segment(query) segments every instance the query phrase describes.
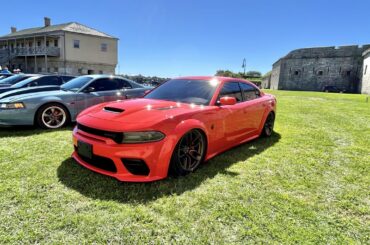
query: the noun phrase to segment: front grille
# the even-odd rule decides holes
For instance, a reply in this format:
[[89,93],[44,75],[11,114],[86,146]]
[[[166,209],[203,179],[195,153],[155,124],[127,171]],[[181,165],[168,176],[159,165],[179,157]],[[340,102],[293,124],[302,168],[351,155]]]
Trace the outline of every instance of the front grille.
[[144,161],[139,159],[127,159],[123,158],[121,160],[127,170],[131,173],[135,175],[142,175],[146,176],[149,175],[150,170]]
[[77,126],[78,129],[85,132],[90,134],[99,136],[109,138],[116,142],[117,143],[122,143],[123,137],[123,133],[101,130],[89,127],[83,125],[78,123]]
[[[113,161],[114,160],[112,160],[108,158],[96,155],[93,154],[91,159],[85,157],[77,153],[79,157],[80,158],[85,162],[92,166],[96,167],[97,168],[111,172],[116,173],[117,171],[116,167]],[[75,151],[77,152],[77,147],[75,147]]]

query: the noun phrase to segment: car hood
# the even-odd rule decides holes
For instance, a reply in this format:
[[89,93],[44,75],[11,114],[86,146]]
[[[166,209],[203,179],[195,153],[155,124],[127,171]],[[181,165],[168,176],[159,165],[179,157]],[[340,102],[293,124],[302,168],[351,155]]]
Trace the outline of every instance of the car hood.
[[203,110],[207,107],[203,106],[180,103],[169,101],[145,99],[134,99],[130,100],[120,101],[101,104],[86,110],[79,115],[78,120],[79,122],[83,123],[83,121],[89,121],[89,123],[108,121],[120,124],[144,124],[151,125],[159,123],[164,120],[169,119],[173,119],[178,116],[196,112],[200,110]]
[[0,102],[6,103],[9,102],[13,102],[18,101],[20,102],[24,100],[35,99],[46,97],[59,96],[66,94],[74,94],[74,92],[69,91],[57,90],[55,91],[47,91],[32,93],[18,95],[5,98],[0,100]]

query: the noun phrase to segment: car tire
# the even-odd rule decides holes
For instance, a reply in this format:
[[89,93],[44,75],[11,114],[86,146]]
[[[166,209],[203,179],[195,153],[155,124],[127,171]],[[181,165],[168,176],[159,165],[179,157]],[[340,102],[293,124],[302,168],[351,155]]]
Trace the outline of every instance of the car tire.
[[270,112],[267,117],[266,119],[263,127],[261,136],[266,137],[270,137],[272,135],[275,121],[275,116],[273,112]]
[[205,135],[201,131],[197,129],[193,129],[185,134],[179,141],[174,150],[172,154],[170,165],[170,174],[174,176],[184,176],[196,170],[203,161],[206,153],[207,146],[206,139]]
[[36,122],[39,127],[46,129],[56,129],[64,127],[69,121],[70,123],[70,116],[68,110],[62,105],[58,103],[50,103],[39,107],[41,108],[37,111],[36,118]]

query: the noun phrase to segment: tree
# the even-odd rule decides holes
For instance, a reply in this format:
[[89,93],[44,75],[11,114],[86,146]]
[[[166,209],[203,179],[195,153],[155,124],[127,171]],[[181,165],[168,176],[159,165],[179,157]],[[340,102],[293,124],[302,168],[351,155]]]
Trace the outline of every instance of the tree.
[[217,76],[229,77],[238,78],[242,77],[240,73],[235,73],[229,70],[217,70],[216,75]]
[[261,76],[261,72],[257,71],[248,71],[244,76],[244,73],[240,72],[239,73],[235,73],[229,70],[217,70],[216,75],[217,76],[229,77],[238,78],[260,78]]
[[262,76],[261,72],[257,71],[248,71],[246,74],[247,77],[261,77]]

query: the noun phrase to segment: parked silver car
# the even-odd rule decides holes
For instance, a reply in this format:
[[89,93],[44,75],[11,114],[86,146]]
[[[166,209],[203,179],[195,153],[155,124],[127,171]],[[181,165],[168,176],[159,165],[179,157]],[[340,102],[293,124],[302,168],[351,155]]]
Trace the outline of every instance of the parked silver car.
[[117,76],[101,75],[87,75],[73,79],[61,86],[61,90],[55,91],[40,92],[29,94],[24,94],[0,99],[0,125],[38,125],[44,128],[53,129],[62,127],[67,123],[75,120],[78,114],[83,110],[89,107],[100,103],[131,98],[139,97],[143,96],[148,89],[132,81]]

